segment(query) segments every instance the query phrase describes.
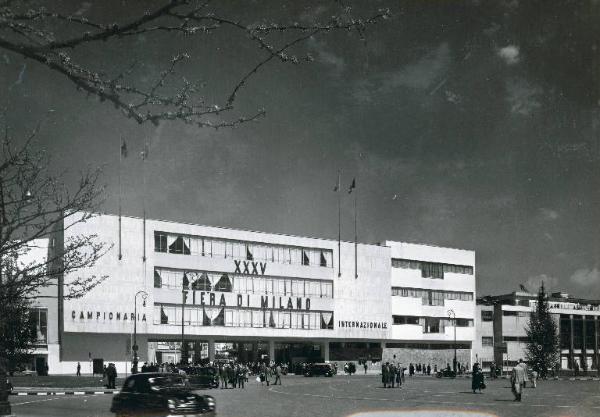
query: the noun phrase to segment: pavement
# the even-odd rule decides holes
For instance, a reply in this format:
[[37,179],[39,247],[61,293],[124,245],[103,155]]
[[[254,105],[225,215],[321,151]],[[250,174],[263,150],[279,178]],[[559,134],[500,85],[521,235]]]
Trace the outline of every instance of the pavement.
[[[288,376],[283,378],[283,385],[265,386],[251,379],[246,389],[216,389],[199,391],[213,396],[216,400],[218,417],[279,417],[283,415],[291,417],[309,416],[324,417],[346,417],[361,412],[360,416],[376,417],[385,411],[393,411],[393,416],[446,417],[478,416],[517,417],[552,417],[561,416],[584,417],[596,417],[600,415],[600,384],[595,381],[559,381],[555,380],[539,381],[537,389],[525,388],[522,402],[514,402],[508,381],[500,379],[486,381],[487,389],[481,394],[473,394],[470,389],[470,381],[464,378],[442,379],[427,377],[407,378],[402,388],[384,389],[377,375],[339,375],[332,378],[306,378],[298,376]],[[14,396],[10,398],[14,415],[26,417],[52,417],[57,416],[103,417],[112,416],[109,411],[112,395],[76,395]]]

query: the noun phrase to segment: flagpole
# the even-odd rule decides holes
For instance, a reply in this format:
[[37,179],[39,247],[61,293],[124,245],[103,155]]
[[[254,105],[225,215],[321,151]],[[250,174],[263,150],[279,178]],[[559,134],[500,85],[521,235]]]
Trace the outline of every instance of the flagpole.
[[147,145],[145,142],[143,153],[142,163],[143,189],[142,195],[143,211],[143,257],[142,259],[145,265],[146,259],[146,204],[145,206],[146,200],[146,169],[147,149]]
[[338,170],[338,277],[341,277],[341,190],[339,189],[341,185],[341,172],[342,171]]
[[121,178],[122,152],[123,140],[121,136],[119,146],[119,156],[118,179],[118,185],[119,189],[118,202],[118,245],[119,245],[118,252],[118,259],[121,260],[122,258],[122,236],[121,238],[122,232],[122,187]]
[[354,224],[355,234],[354,238],[355,248],[355,279],[359,278],[358,277],[357,268],[357,194],[355,189],[354,204]]

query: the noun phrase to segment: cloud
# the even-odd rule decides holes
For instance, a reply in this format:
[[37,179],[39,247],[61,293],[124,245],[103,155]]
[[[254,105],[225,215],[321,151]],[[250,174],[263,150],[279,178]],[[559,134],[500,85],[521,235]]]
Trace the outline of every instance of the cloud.
[[571,281],[581,286],[591,286],[596,285],[600,283],[600,272],[597,267],[593,268],[594,269],[583,268],[576,270],[570,278]]
[[499,57],[503,59],[507,65],[512,65],[517,64],[520,60],[520,51],[518,46],[514,45],[509,45],[498,49],[497,53]]
[[[416,61],[405,66],[397,71],[378,73],[366,79],[359,80],[352,90],[352,94],[355,99],[362,102],[369,102],[373,100],[374,96],[393,93],[400,88],[407,88],[417,90],[428,90],[431,96],[446,83],[445,75],[451,59],[450,48],[447,42],[443,42]],[[457,96],[452,99],[460,98]]]
[[543,282],[546,291],[550,291],[558,286],[558,280],[556,277],[552,277],[545,274],[539,274],[541,275],[531,276],[525,281],[524,285],[529,291],[533,292],[537,292]]
[[318,41],[313,38],[309,38],[309,44],[310,48],[317,54],[316,61],[326,65],[332,69],[333,75],[340,76],[345,69],[346,65],[344,58],[337,55],[327,49],[327,45],[322,41]]
[[558,219],[559,215],[557,211],[547,208],[540,208],[540,214],[543,219],[548,221],[552,221]]
[[510,106],[510,110],[513,114],[517,114],[527,116],[542,106],[538,97],[542,94],[542,89],[529,83],[525,80],[519,78],[517,79],[509,79],[506,84],[507,97],[506,98]]

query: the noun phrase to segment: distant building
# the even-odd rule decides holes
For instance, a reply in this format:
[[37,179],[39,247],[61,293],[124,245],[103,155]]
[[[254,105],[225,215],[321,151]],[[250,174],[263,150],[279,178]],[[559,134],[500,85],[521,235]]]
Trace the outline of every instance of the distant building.
[[[515,365],[519,358],[524,358],[527,341],[526,328],[531,312],[535,310],[538,295],[526,292],[514,292],[509,294],[477,298],[477,312],[476,339],[473,345],[473,355],[486,369],[493,362],[509,367]],[[598,368],[600,334],[599,330],[600,300],[589,300],[572,297],[565,293],[556,292],[549,295],[548,299],[550,312],[558,327],[560,339],[560,364],[562,369],[572,369],[576,366],[590,370]]]
[[[134,328],[140,362],[179,362],[181,358],[182,327],[191,362],[230,358],[246,361],[269,359],[289,363],[305,361],[367,361],[371,369],[379,367],[381,359],[403,363],[406,367],[411,362],[441,366],[452,364],[455,346],[458,362],[466,366],[472,364],[471,348],[475,335],[475,253],[471,251],[389,241],[379,244],[357,244],[356,275],[354,242],[340,242],[341,258],[337,240],[302,237],[197,225],[128,217],[122,217],[122,258],[118,257],[119,219],[113,215],[98,215],[85,222],[68,227],[63,235],[51,236],[48,249],[51,257],[72,236],[78,234],[96,234],[100,240],[113,245],[112,249],[91,268],[61,277],[61,283],[48,298],[38,299],[39,314],[45,321],[47,342],[36,351],[36,363],[47,361],[50,373],[74,373],[78,362],[82,363],[82,372],[91,372],[94,364],[114,362],[120,373],[128,372],[131,365]],[[77,277],[108,276],[106,280],[78,300],[62,297],[64,284]]]

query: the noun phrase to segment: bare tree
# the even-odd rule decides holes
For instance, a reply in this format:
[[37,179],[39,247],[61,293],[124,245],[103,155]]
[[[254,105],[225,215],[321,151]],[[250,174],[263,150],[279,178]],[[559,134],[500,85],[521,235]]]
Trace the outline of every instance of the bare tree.
[[[332,2],[338,12],[323,22],[304,24],[297,22],[283,23],[248,23],[238,16],[223,15],[219,8],[219,2],[191,0],[166,0],[151,3],[147,10],[118,22],[104,22],[94,21],[84,16],[59,12],[55,2],[48,2],[48,7],[33,6],[28,0],[0,0],[0,48],[34,61],[69,80],[80,90],[112,104],[125,115],[141,123],[150,122],[156,124],[164,120],[178,120],[190,124],[215,127],[232,126],[264,116],[264,110],[258,109],[246,115],[234,112],[238,95],[252,77],[271,61],[296,64],[313,60],[308,53],[302,57],[295,53],[297,46],[311,37],[337,30],[355,31],[361,38],[369,26],[389,16],[388,9],[377,10],[365,18],[354,17],[352,9],[338,1]],[[101,71],[99,62],[83,63],[77,59],[77,52],[83,49],[106,48],[107,41],[121,41],[153,33],[162,33],[164,37],[174,40],[190,37],[206,37],[225,30],[229,30],[243,35],[245,40],[256,47],[256,59],[231,87],[228,93],[217,102],[207,102],[202,93],[206,91],[199,84],[178,75],[178,70],[191,56],[187,53],[174,53],[170,62],[166,62],[162,71],[155,75],[152,82],[144,84],[133,74],[135,62],[110,74]]]
[[[49,160],[43,151],[33,151],[32,143],[38,131],[37,127],[18,147],[11,142],[7,127],[5,129],[0,158],[0,305],[19,299],[26,300],[35,298],[43,288],[59,285],[59,278],[93,265],[108,249],[105,243],[99,242],[96,235],[64,234],[67,230],[89,219],[100,201],[103,189],[98,183],[100,169],[92,170],[82,173],[76,184],[67,184],[65,172],[54,176],[49,169]],[[105,277],[91,276],[78,278],[74,277],[61,289],[63,297],[78,298],[102,281]],[[48,251],[39,248],[41,239],[49,239],[53,236],[66,236]],[[42,256],[28,256],[40,250],[44,252]]]

